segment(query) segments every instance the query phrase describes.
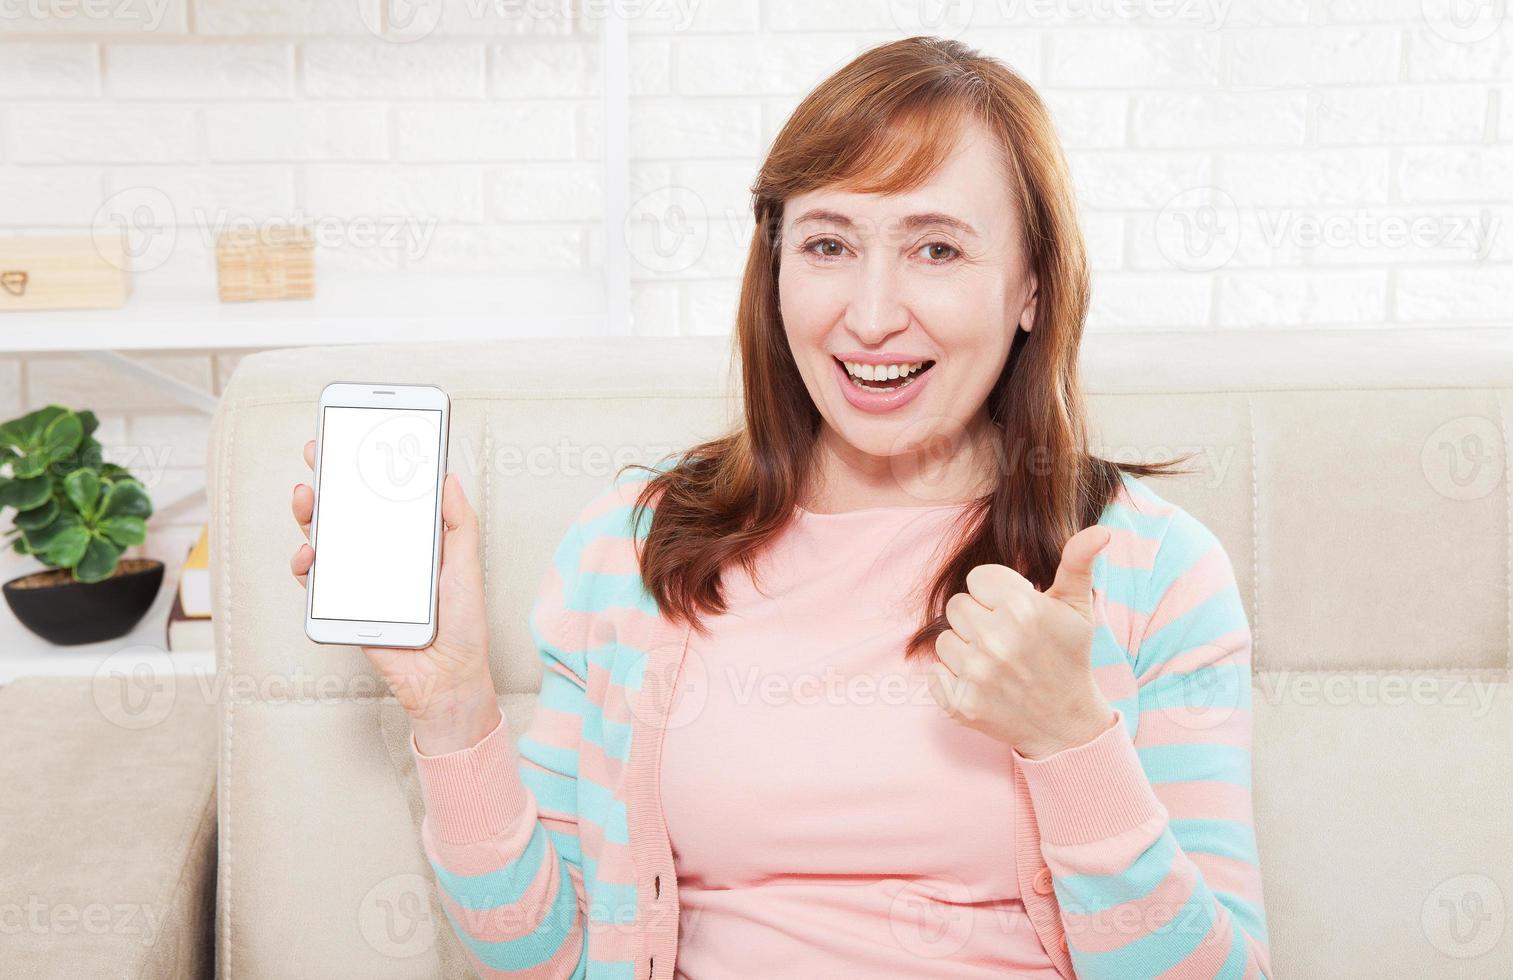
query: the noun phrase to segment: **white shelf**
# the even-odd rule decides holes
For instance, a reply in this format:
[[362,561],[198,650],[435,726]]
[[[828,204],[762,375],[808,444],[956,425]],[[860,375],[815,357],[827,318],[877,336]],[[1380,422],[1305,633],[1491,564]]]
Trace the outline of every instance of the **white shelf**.
[[[215,669],[214,651],[165,651],[165,627],[176,589],[166,573],[165,580],[151,608],[131,633],[114,640],[71,646],[55,646],[27,630],[4,603],[0,600],[0,685],[22,676],[105,676],[119,672],[128,672],[140,664],[155,672],[170,670],[179,674],[213,674]],[[0,563],[1,582],[39,568],[35,561],[9,552]]]
[[[319,280],[315,299],[224,304],[215,295],[212,273],[201,287],[150,274],[137,277],[126,307],[108,310],[0,312],[0,353],[81,352],[104,360],[142,384],[151,385],[197,410],[211,412],[216,398],[123,353],[162,350],[221,350],[371,343],[597,335],[609,333],[602,278],[575,273],[482,277],[392,277],[376,279],[330,277]],[[174,590],[169,575],[152,608],[129,635],[99,644],[55,647],[30,632],[0,602],[0,685],[19,675],[92,676],[140,665],[180,673],[214,673],[214,654],[208,650],[165,653],[164,629]],[[0,556],[0,582],[38,568],[37,562],[6,550]],[[7,526],[14,513],[0,507],[0,526]]]
[[325,277],[318,280],[315,299],[222,303],[216,296],[212,273],[203,286],[147,275],[137,277],[125,307],[105,310],[7,312],[0,315],[0,351],[12,353],[84,351],[201,350],[515,337],[604,335],[608,332],[603,281],[599,276],[574,273],[484,277],[399,276],[384,278]]

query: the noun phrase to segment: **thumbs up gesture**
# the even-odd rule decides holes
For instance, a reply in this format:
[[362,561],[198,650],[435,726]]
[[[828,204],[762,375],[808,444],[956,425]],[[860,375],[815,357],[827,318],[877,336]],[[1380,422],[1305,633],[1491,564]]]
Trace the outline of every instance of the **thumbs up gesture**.
[[1106,731],[1114,721],[1114,711],[1097,686],[1092,673],[1091,652],[1094,623],[1092,588],[1092,563],[1111,537],[1109,529],[1096,524],[1073,535],[1065,545],[1054,583],[1043,593],[1016,571],[1002,564],[975,566],[966,577],[967,592],[954,594],[944,610],[950,627],[937,637],[935,647],[939,662],[929,665],[927,683],[937,703],[955,720],[1009,744],[1028,759],[1039,759],[1065,748],[1082,745]]

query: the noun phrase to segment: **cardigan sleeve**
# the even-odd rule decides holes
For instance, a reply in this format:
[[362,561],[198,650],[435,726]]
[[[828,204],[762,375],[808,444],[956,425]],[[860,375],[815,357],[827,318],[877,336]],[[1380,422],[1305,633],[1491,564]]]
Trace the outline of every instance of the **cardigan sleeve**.
[[575,522],[556,548],[530,611],[530,630],[545,670],[529,727],[513,740],[504,721],[472,747],[434,756],[422,755],[411,735],[425,807],[421,837],[448,918],[479,975],[536,978],[580,978],[586,976],[585,893],[577,815],[579,746],[586,696],[586,650],[583,617],[568,611],[582,549],[582,522]]
[[1178,507],[1163,533],[1135,618],[1144,620],[1130,652],[1138,687],[1134,736],[1126,710],[1116,709],[1117,721],[1091,741],[1034,761],[1014,753],[1025,774],[1077,976],[1085,980],[1153,978],[1270,978],[1269,946],[1252,810],[1251,779],[1251,634],[1230,560],[1216,536]]

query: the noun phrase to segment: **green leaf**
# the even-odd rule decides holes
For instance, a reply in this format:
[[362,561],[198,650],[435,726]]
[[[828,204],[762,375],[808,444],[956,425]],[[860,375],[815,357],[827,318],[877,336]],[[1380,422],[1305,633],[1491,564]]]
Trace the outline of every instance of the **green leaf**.
[[86,436],[74,450],[66,451],[59,457],[47,459],[47,466],[52,475],[61,478],[76,469],[89,468],[99,472],[104,460],[103,448],[93,439]]
[[12,543],[12,550],[19,554],[25,555],[30,553],[25,537],[21,536],[16,538]]
[[42,552],[48,550],[55,538],[62,532],[71,527],[83,527],[83,523],[75,513],[61,509],[55,520],[46,525],[36,529],[22,529],[22,533],[28,543],[29,548],[34,552]]
[[[86,437],[81,443],[76,455],[76,465],[101,470],[105,465],[103,447],[98,441],[91,437]],[[102,472],[102,476],[108,475]]]
[[55,419],[69,411],[62,406],[54,404],[43,407],[6,423],[0,427],[0,442],[25,451],[29,448],[40,448],[43,441],[42,437],[48,425]]
[[89,410],[82,410],[75,413],[80,420],[82,428],[83,436],[87,438],[97,429],[99,423],[97,417],[93,411]]
[[83,558],[93,537],[87,528],[80,525],[72,525],[64,528],[52,537],[45,549],[45,558],[49,563],[62,567],[72,568]]
[[102,485],[99,477],[94,470],[86,468],[75,470],[64,477],[63,484],[67,497],[87,523],[92,521],[96,513],[96,506],[100,502]]
[[142,518],[134,516],[105,517],[96,524],[96,531],[123,548],[144,543],[147,533],[146,523]]
[[95,467],[102,478],[117,481],[123,479],[136,480],[126,468],[114,463],[103,462]]
[[101,536],[91,535],[84,553],[74,567],[74,577],[81,582],[91,582],[109,578],[115,570],[123,550]]
[[84,437],[85,420],[60,405],[50,405],[0,425],[0,446],[4,446],[7,456],[14,455],[19,457],[11,461],[13,476],[28,477],[42,475],[50,465],[71,455]]
[[60,461],[68,458],[77,450],[83,437],[83,426],[77,415],[69,412],[59,416],[49,423],[43,435],[42,447],[50,461]]
[[21,419],[14,419],[0,425],[0,445],[12,452],[19,454],[25,446],[23,428],[21,424]]
[[153,513],[151,501],[142,485],[134,479],[123,479],[108,483],[104,500],[99,509],[98,518],[125,516],[133,516],[145,519]]
[[46,502],[39,507],[32,508],[18,513],[14,520],[15,526],[24,530],[29,529],[40,529],[51,523],[57,517],[61,510],[55,498],[49,496]]
[[42,505],[51,495],[51,482],[45,475],[30,478],[7,481],[0,489],[0,506],[11,506],[19,511],[26,510]]
[[33,453],[12,460],[12,473],[15,478],[22,479],[40,476],[45,473],[48,462],[45,456]]
[[68,409],[64,406],[53,403],[31,413],[33,419],[31,435],[34,443],[41,444],[43,435],[50,424],[59,417],[69,413]]

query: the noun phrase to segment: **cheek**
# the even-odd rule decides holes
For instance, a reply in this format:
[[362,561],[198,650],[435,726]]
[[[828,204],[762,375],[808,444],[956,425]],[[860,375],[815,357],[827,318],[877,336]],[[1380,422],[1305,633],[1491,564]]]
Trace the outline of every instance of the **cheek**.
[[950,276],[919,277],[903,295],[922,323],[931,326],[938,342],[944,347],[948,344],[959,349],[975,351],[992,347],[995,339],[1012,320],[1008,310],[1011,285],[1000,272],[992,269],[963,269]]
[[809,271],[785,260],[778,277],[778,293],[780,310],[790,341],[817,343],[825,337],[831,327],[844,312],[844,300],[833,279],[811,275]]
[[916,307],[933,340],[945,355],[952,368],[955,389],[969,398],[984,395],[996,380],[1009,350],[1017,323],[1006,315],[1001,290],[938,289],[934,291]]
[[778,273],[778,311],[782,317],[782,325],[794,358],[806,374],[825,368],[830,356],[823,351],[832,331],[846,317],[846,298],[833,279],[810,274],[801,268],[788,270],[786,261]]

